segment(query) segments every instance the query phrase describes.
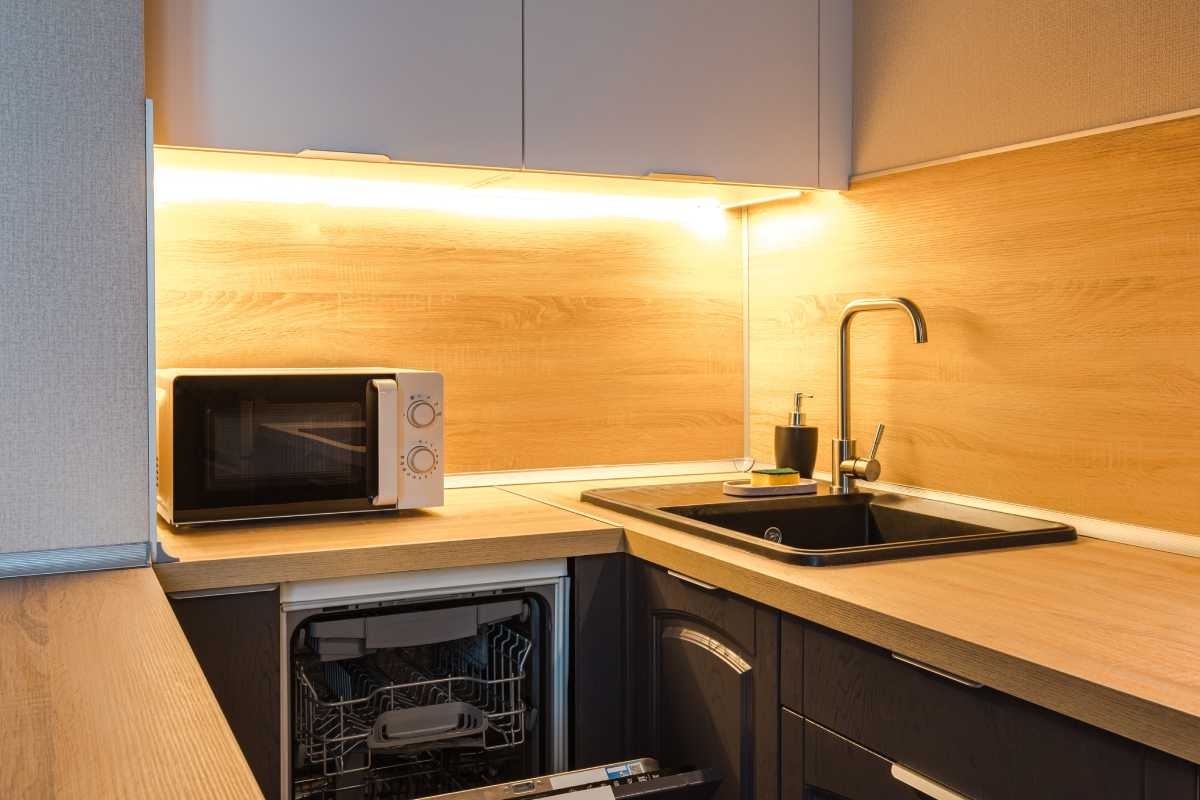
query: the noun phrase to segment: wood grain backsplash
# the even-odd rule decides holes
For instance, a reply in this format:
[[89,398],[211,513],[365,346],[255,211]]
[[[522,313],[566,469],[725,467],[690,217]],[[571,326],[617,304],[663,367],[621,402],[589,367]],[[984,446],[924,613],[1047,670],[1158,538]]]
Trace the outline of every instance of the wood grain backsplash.
[[906,295],[921,305],[929,322],[929,343],[915,346],[905,316],[889,311],[858,316],[852,326],[852,432],[862,444],[881,420],[889,425],[880,453],[885,480],[1200,534],[1200,364],[1200,119],[1192,118],[858,182],[846,194],[818,194],[753,210],[750,215],[750,361],[752,448],[759,459],[772,459],[772,426],[784,419],[793,389],[815,393],[809,420],[822,428],[818,469],[828,469],[828,442],[835,434],[835,342],[840,309],[851,298],[872,295]]
[[742,245],[740,213],[723,214],[706,237],[674,221],[613,216],[567,219],[474,216],[437,210],[333,207],[326,205],[208,199],[163,202],[156,208],[157,360],[160,367],[387,365],[441,370],[446,379],[447,469],[456,472],[733,458],[743,443]]

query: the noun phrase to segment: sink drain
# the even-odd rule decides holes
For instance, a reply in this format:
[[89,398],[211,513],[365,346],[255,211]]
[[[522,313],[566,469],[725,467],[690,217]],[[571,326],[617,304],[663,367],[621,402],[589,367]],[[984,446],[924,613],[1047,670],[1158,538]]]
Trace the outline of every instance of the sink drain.
[[776,543],[782,543],[782,531],[777,526],[770,526],[765,531],[763,535],[764,539]]

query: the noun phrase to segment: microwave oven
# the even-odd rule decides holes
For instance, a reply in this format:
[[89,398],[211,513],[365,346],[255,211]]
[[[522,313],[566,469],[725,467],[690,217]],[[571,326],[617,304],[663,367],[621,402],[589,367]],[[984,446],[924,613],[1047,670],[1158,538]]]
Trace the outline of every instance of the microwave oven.
[[364,512],[437,506],[443,504],[443,379],[438,372],[385,368],[313,368],[309,369],[163,369],[156,373],[157,453],[157,500],[159,513],[169,524],[188,525],[251,519]]

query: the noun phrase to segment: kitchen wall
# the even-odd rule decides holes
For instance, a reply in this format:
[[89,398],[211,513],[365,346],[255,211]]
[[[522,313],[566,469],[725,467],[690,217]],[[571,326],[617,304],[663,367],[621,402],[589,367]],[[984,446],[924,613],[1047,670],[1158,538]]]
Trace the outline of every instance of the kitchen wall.
[[[435,191],[385,188],[389,165],[345,165],[350,174],[325,175],[335,181],[366,179],[378,205],[305,202],[301,183],[273,194],[273,186],[243,181],[239,173],[271,173],[270,156],[207,153],[181,157],[159,150],[156,192],[157,360],[160,367],[383,365],[437,369],[446,375],[447,467],[450,472],[733,458],[743,451],[743,244],[740,212],[696,211],[645,203],[612,204],[612,200],[487,203]],[[190,181],[162,172],[164,165],[211,171]],[[362,184],[347,195],[362,198]],[[313,168],[338,169],[334,161]]]
[[855,182],[845,194],[815,194],[749,212],[751,418],[753,453],[770,461],[773,424],[784,420],[792,390],[813,392],[810,421],[821,427],[820,469],[828,469],[827,443],[835,435],[835,345],[840,308],[853,297],[881,294],[909,296],[923,307],[929,322],[929,343],[916,347],[906,318],[896,312],[862,315],[853,323],[853,435],[868,442],[877,421],[889,424],[881,452],[885,480],[1200,534],[1200,494],[1191,488],[1200,478],[1200,138],[1200,118],[1192,117]]
[[859,174],[1158,115],[1200,107],[1200,11],[1195,0],[1089,0],[1018,2],[996,0],[855,0],[854,172]]

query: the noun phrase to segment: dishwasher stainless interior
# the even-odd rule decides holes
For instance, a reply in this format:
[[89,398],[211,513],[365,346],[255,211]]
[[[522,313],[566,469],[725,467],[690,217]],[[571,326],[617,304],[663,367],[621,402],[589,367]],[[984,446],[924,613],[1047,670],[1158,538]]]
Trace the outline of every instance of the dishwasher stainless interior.
[[414,572],[288,584],[281,586],[283,684],[281,711],[283,797],[298,800],[398,800],[440,794],[560,772],[566,769],[567,571],[563,560],[518,565]]

